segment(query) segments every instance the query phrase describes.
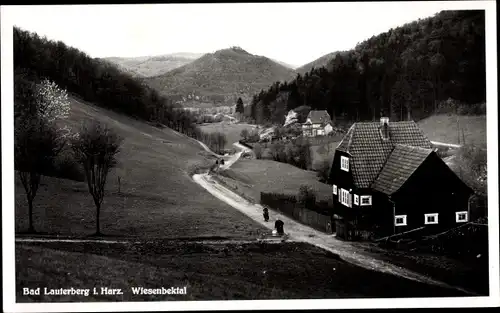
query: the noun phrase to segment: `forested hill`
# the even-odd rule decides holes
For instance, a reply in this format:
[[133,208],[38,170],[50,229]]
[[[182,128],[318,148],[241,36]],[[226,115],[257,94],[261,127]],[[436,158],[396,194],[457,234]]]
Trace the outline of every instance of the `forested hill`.
[[63,88],[83,99],[102,107],[110,109],[130,116],[148,121],[159,122],[177,130],[189,133],[194,130],[192,125],[194,120],[192,116],[186,112],[176,109],[171,100],[161,95],[154,89],[144,84],[129,74],[121,71],[113,63],[99,59],[95,59],[80,51],[61,42],[51,41],[34,33],[14,27],[14,61],[16,94],[22,99],[23,86],[30,82],[35,82],[40,79],[47,78]]
[[253,94],[275,82],[293,79],[295,72],[291,69],[277,63],[266,57],[251,54],[239,47],[233,47],[228,49],[219,50],[213,53],[208,53],[192,62],[161,75],[152,77],[144,78],[144,82],[155,88],[161,93],[182,103],[190,102],[194,98],[197,102],[233,105],[239,97],[246,103],[250,101]]
[[302,74],[302,75],[310,71],[314,68],[319,68],[327,65],[337,54],[342,53],[340,52],[332,52],[322,56],[315,60],[304,65],[303,65],[296,69],[296,72]]
[[307,105],[314,109],[326,109],[334,118],[351,121],[378,119],[381,109],[395,120],[411,119],[418,120],[433,113],[439,102],[450,98],[471,106],[485,101],[485,11],[443,11],[432,17],[410,23],[373,37],[359,44],[353,49],[344,54],[338,55],[324,67],[312,70],[286,83],[273,84],[269,89],[253,97],[250,114],[259,124],[267,121],[283,123],[284,112],[302,105]]

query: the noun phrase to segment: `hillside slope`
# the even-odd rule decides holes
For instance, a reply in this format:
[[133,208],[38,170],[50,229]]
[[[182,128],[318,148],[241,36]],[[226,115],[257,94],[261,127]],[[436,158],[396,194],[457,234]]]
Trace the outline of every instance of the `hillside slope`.
[[487,132],[486,127],[486,115],[472,116],[463,116],[444,114],[440,114],[434,115],[417,122],[419,126],[431,141],[435,141],[453,144],[463,144],[463,138],[465,138],[465,144],[473,144],[482,147],[486,147],[486,136]]
[[160,75],[189,63],[204,55],[199,53],[174,53],[164,55],[136,57],[130,58],[114,57],[104,58],[107,60],[115,64],[125,71],[126,71],[137,77],[148,77]]
[[240,96],[246,104],[252,95],[278,81],[282,81],[294,78],[295,72],[291,69],[283,66],[265,57],[253,55],[240,48],[235,47],[207,54],[192,62],[162,75],[143,79],[145,82],[165,95],[176,97],[177,101],[184,102],[192,100],[202,102],[233,104]]
[[276,63],[277,63],[287,68],[294,69],[298,68],[297,67],[297,66],[284,62],[271,58],[269,59]]
[[313,68],[318,68],[322,67],[327,66],[330,61],[334,59],[337,54],[339,54],[339,52],[333,52],[326,54],[315,60],[299,67],[295,70],[302,75],[308,72]]
[[[192,181],[190,174],[194,167],[201,165],[210,165],[215,162],[196,141],[172,130],[156,128],[145,123],[76,99],[72,97],[70,116],[65,123],[75,131],[83,121],[97,120],[106,123],[125,139],[118,157],[118,167],[112,170],[107,179],[106,193],[102,207],[101,220],[103,233],[109,235],[131,235],[143,237],[205,237],[216,236],[241,238],[255,235],[261,228],[245,216],[212,196]],[[43,177],[41,185],[34,203],[35,228],[40,232],[78,235],[89,234],[95,232],[95,208],[87,189],[86,183],[47,177]],[[24,189],[20,182],[16,177],[16,231],[21,231],[27,228],[28,209]],[[122,181],[118,192],[118,176]]]

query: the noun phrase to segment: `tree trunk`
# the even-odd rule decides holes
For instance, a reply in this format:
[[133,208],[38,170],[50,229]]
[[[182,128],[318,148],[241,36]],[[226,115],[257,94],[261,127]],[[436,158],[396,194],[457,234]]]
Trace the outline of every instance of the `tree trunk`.
[[101,235],[100,228],[100,212],[101,206],[100,204],[96,204],[96,235]]
[[35,232],[33,224],[33,199],[28,198],[29,214],[29,226],[28,231],[29,233],[33,233]]

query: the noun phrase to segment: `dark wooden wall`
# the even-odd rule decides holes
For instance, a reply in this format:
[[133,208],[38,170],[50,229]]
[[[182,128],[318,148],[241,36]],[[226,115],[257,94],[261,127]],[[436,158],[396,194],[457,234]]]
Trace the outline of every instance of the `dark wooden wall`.
[[[468,200],[472,190],[463,183],[447,166],[435,153],[432,153],[413,174],[401,188],[391,197],[396,204],[396,215],[407,215],[407,227],[397,227],[397,232],[405,231],[411,229],[423,226],[436,229],[436,231],[457,226],[455,213],[459,211],[468,211]],[[438,225],[425,225],[425,213],[439,213]]]

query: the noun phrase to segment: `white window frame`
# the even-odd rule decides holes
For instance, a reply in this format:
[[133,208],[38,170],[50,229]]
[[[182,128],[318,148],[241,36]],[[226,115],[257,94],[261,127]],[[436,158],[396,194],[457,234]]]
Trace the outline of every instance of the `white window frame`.
[[354,195],[354,203],[355,205],[359,205],[359,196],[355,194]]
[[333,184],[332,189],[333,194],[336,195],[337,195],[338,191],[337,189],[337,185]]
[[[458,211],[460,212],[456,212],[456,222],[459,223],[463,223],[468,222],[468,211]],[[458,217],[462,214],[465,214],[465,220],[462,220]]]
[[[363,195],[362,197],[361,195],[360,204],[362,206],[368,206],[372,205],[372,196],[370,195]],[[364,199],[368,199],[369,201],[369,203],[368,204],[364,204],[363,201]]]
[[343,170],[347,172],[349,172],[349,158],[344,156],[341,156],[341,170]]
[[[431,213],[427,214],[424,214],[425,219],[424,221],[426,225],[432,224],[436,224],[440,223],[438,221],[438,215],[440,214],[436,213]],[[431,222],[427,219],[430,217],[434,217],[434,221],[432,222]]]
[[341,203],[346,206],[349,207],[350,207],[350,199],[349,199],[351,195],[348,190],[342,188],[340,189],[341,195]]
[[[407,215],[396,215],[394,218],[394,222],[395,226],[407,226]],[[397,223],[397,220],[400,218],[404,219],[402,223]]]

